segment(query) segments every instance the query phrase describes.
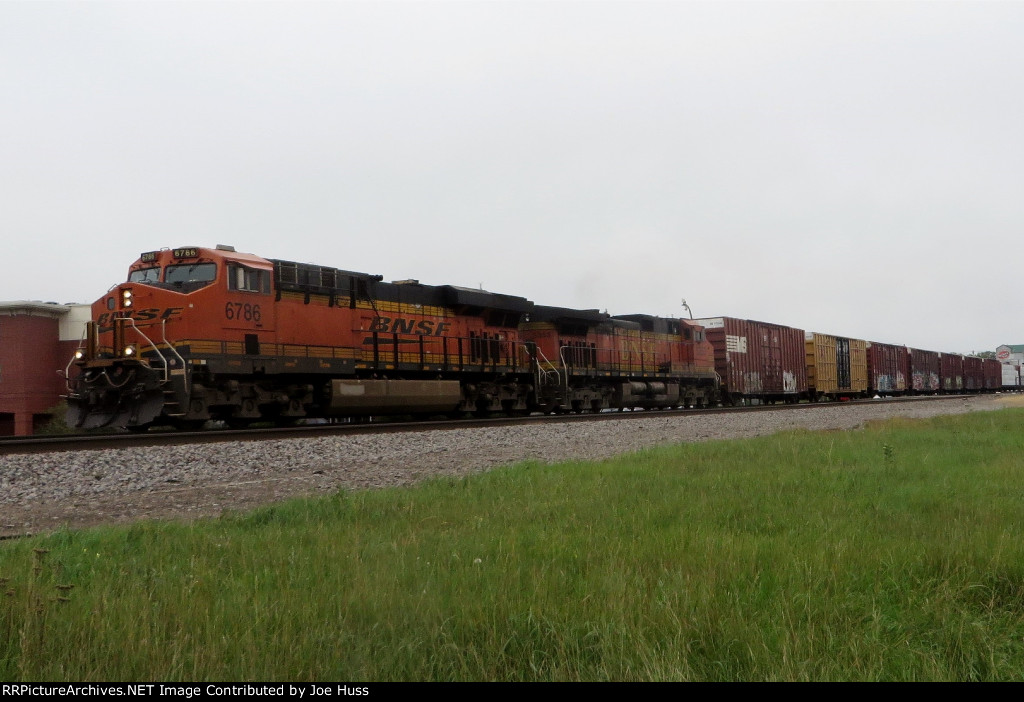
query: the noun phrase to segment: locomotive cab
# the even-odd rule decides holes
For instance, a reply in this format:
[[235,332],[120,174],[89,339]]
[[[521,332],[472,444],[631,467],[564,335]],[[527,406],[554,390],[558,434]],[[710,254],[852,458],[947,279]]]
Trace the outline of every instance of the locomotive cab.
[[235,339],[253,353],[258,353],[260,337],[272,332],[273,307],[270,303],[272,263],[255,256],[236,253],[230,246],[213,249],[192,247],[146,252],[130,265],[126,282],[117,285],[93,304],[93,321],[88,323],[82,343],[71,362],[79,371],[68,392],[68,425],[83,428],[110,426],[147,427],[161,416],[179,425],[196,424],[185,420],[189,408],[192,339]]

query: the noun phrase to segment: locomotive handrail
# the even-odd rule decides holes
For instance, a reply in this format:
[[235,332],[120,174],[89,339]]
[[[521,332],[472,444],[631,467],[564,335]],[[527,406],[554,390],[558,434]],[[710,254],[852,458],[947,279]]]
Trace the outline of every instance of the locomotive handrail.
[[560,345],[559,350],[559,356],[562,363],[562,366],[565,371],[565,389],[567,394],[569,389],[569,367],[566,361],[565,356],[565,349],[569,347],[564,345]]
[[72,390],[70,374],[70,369],[76,360],[76,355],[78,351],[82,350],[84,341],[88,333],[88,322],[83,325],[83,331],[80,337],[78,346],[76,350],[72,355],[64,370],[65,383],[67,391],[70,395],[73,391]]
[[[541,373],[546,378],[553,374],[556,376],[556,385],[561,385],[561,375],[558,370],[550,360],[549,361],[538,346],[532,345],[538,357],[547,365],[550,370],[544,369],[538,361],[537,367],[538,379],[537,384],[541,386],[540,377]],[[529,347],[523,344],[523,345],[529,353]],[[568,376],[565,381],[568,382]]]
[[[664,356],[668,355],[671,363],[671,356],[661,351],[661,355],[657,350],[644,351],[642,348],[638,348],[635,341],[627,339],[627,343],[630,348],[627,365],[631,374],[634,366],[633,357],[634,352],[639,356],[639,360],[641,373],[646,373],[649,369],[652,372],[657,372],[659,364],[659,355]],[[652,362],[652,367],[648,369],[645,363],[645,356],[650,358]]]
[[[643,372],[667,372],[666,367],[672,367],[672,357],[669,353],[654,350],[644,351],[631,340],[627,340],[624,345],[616,347],[609,346],[579,347],[566,344],[558,347],[558,352],[567,376],[571,375],[570,369],[583,368],[594,370],[599,369],[607,365],[618,371],[632,375],[635,370]],[[576,362],[572,360],[572,355],[580,351],[592,354],[593,362],[584,361]],[[691,363],[683,365],[694,365]]]
[[125,380],[119,383],[114,382],[106,370],[101,371],[100,376],[105,378],[109,386],[116,389],[123,387],[134,380],[136,371],[133,369],[127,373]]
[[65,381],[65,386],[68,393],[70,394],[72,391],[70,379],[70,368],[76,360],[74,355],[74,353],[65,368],[63,372]]
[[166,359],[157,346],[145,333],[141,331],[135,323],[134,319],[130,317],[125,318],[130,324],[130,325],[136,332],[140,336],[151,346],[160,359],[163,364],[163,378],[162,383],[167,383],[169,380],[169,366]]
[[643,351],[639,349],[634,341],[627,339],[628,355],[628,360],[627,362],[630,375],[633,371],[633,353],[639,354],[641,374],[645,371]]
[[187,374],[187,367],[184,359],[173,345],[168,340],[166,336],[166,326],[167,320],[163,318],[161,328],[163,341],[172,351],[181,363],[182,364],[182,368]]
[[567,362],[565,355],[566,348],[571,352],[579,350],[587,352],[593,352],[595,360],[593,364],[583,363],[581,367],[592,369],[599,369],[606,364],[620,372],[624,371],[631,374],[635,370],[634,366],[638,365],[641,371],[658,372],[658,368],[665,363],[664,358],[671,364],[671,354],[654,350],[644,351],[637,347],[636,343],[631,340],[626,340],[626,344],[615,347],[578,347],[570,345],[561,345],[558,351],[568,374],[568,368],[578,368],[577,364]]

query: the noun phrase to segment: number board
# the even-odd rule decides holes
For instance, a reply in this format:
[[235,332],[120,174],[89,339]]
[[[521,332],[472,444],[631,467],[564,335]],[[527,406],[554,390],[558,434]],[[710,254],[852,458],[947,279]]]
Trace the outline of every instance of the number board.
[[154,252],[145,252],[141,254],[140,258],[141,262],[146,263],[156,262],[158,256],[158,252],[152,251]]
[[192,247],[190,248],[183,248],[175,249],[171,252],[174,258],[193,258],[199,256],[198,248]]

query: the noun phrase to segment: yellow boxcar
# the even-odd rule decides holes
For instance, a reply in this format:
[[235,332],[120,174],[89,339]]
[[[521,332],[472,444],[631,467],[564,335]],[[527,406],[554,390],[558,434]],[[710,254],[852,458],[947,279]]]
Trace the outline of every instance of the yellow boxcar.
[[807,332],[805,338],[805,347],[809,398],[813,400],[842,396],[848,397],[866,395],[868,382],[866,341],[811,332]]

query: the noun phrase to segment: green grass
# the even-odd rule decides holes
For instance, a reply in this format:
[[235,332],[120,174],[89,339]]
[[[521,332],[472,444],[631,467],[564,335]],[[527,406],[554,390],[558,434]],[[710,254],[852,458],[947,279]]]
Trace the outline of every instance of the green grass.
[[191,524],[150,522],[124,528],[66,531],[0,548],[0,577],[8,577],[0,607],[0,679],[101,681],[332,680],[1018,680],[1024,677],[1024,410],[1005,410],[920,421],[883,423],[853,433],[786,433],[767,438],[664,447],[597,463],[524,464],[466,479],[433,481],[414,488],[337,494],[320,500],[295,501]]

